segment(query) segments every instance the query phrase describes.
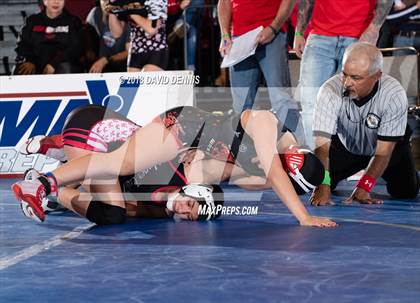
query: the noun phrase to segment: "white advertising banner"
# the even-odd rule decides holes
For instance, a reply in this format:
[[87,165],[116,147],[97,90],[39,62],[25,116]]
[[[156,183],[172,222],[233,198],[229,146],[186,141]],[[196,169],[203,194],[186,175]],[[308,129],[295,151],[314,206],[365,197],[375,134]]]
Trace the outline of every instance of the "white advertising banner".
[[90,104],[103,105],[127,117],[140,125],[144,125],[157,115],[173,107],[183,105],[193,105],[193,87],[198,79],[189,71],[167,71],[163,72],[141,73],[74,74],[56,75],[0,76],[0,176],[20,174],[30,167],[44,172],[51,169],[58,165],[56,161],[40,155],[25,156],[18,153],[18,147],[30,137],[37,135],[52,135],[60,133],[66,118],[71,111],[77,107]]

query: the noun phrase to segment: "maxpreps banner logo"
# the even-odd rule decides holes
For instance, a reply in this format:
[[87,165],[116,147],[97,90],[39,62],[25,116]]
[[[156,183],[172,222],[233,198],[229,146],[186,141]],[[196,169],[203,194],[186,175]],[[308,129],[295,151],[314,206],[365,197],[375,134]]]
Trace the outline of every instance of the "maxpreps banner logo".
[[67,116],[74,109],[80,106],[91,104],[103,105],[126,116],[130,109],[136,96],[140,83],[121,80],[115,73],[113,79],[86,80],[86,78],[95,78],[91,75],[62,75],[48,76],[0,77],[0,174],[7,174],[21,173],[31,167],[41,170],[55,168],[56,161],[39,155],[23,156],[17,152],[18,147],[30,137],[37,135],[48,135],[60,133]]
[[[142,126],[158,114],[172,107],[182,105],[193,105],[193,84],[190,80],[194,77],[190,71],[166,71],[164,72],[142,73],[73,74],[61,75],[32,75],[26,76],[0,77],[0,175],[19,174],[32,167],[38,170],[45,171],[53,169],[58,163],[54,160],[38,155],[23,156],[18,153],[18,148],[30,137],[37,135],[46,135],[59,134],[68,115],[72,110],[80,106],[91,104],[103,105],[129,118],[138,124]],[[163,77],[171,79],[186,80],[173,83],[161,83],[157,81]],[[141,81],[145,79],[151,81]]]

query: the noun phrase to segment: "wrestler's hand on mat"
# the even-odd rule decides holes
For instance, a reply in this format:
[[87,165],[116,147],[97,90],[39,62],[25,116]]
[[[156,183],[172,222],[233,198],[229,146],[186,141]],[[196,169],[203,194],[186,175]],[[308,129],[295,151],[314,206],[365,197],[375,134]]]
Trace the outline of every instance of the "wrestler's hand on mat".
[[331,200],[331,193],[330,186],[322,184],[321,183],[314,191],[311,196],[309,202],[310,200],[311,205],[316,206],[334,205],[334,204]]
[[351,204],[354,200],[362,204],[381,204],[384,202],[383,201],[379,199],[371,198],[370,194],[362,188],[356,187],[351,195],[351,196],[344,200],[345,205],[346,204]]
[[299,58],[303,58],[302,57],[306,42],[305,38],[302,36],[295,36],[294,41],[293,48],[296,53],[296,54]]
[[309,216],[304,219],[305,220],[300,221],[300,225],[303,226],[325,227],[337,227],[338,225],[337,223],[327,218],[312,216],[309,215]]
[[275,35],[273,31],[270,27],[266,27],[257,35],[256,40],[258,44],[262,44],[262,45],[270,43],[275,37]]
[[221,40],[219,48],[219,51],[222,57],[226,56],[229,53],[232,46],[232,41],[229,35],[228,34],[224,34]]

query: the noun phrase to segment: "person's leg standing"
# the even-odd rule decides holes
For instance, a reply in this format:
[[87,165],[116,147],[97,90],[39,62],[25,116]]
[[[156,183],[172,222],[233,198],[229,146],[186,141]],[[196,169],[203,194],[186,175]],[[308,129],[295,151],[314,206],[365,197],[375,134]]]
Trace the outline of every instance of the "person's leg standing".
[[299,90],[300,95],[298,99],[301,103],[303,123],[305,133],[306,143],[312,148],[314,148],[314,139],[312,135],[313,111],[318,91],[321,85],[329,78],[336,73],[338,64],[336,60],[336,52],[338,41],[338,37],[330,37],[311,34],[307,40],[300,67]]
[[338,40],[336,52],[336,56],[337,68],[335,73],[340,73],[342,70],[342,61],[346,48],[351,44],[357,41],[358,39],[350,37],[341,36],[337,38],[339,39]]
[[229,68],[231,87],[232,96],[233,100],[233,108],[236,113],[239,113],[246,109],[251,109],[253,106],[260,81],[261,72],[259,68],[257,60],[253,55]]
[[192,70],[195,71],[195,62],[196,54],[197,34],[197,29],[194,24],[190,25],[188,22],[189,26],[187,37],[187,66],[188,70]]
[[189,70],[195,70],[196,60],[197,38],[197,34],[199,31],[200,21],[202,18],[205,2],[204,0],[197,0],[192,2],[192,4],[186,11],[186,19],[188,26],[189,24],[189,29],[187,35],[187,66]]
[[287,35],[281,32],[268,44],[258,47],[255,55],[258,61],[262,72],[265,78],[270,98],[272,108],[278,118],[288,129],[294,133],[299,143],[303,144],[305,141],[302,123],[297,102],[292,98],[290,76],[288,61]]

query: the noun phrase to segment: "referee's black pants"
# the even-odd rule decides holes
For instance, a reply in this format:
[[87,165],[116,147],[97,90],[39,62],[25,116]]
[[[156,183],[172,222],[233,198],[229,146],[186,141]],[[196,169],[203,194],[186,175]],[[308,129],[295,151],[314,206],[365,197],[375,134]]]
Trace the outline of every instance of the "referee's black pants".
[[[416,170],[408,138],[406,138],[402,141],[397,143],[394,149],[389,163],[382,176],[386,183],[387,192],[394,198],[401,199],[415,199],[419,190],[419,177]],[[371,160],[371,156],[361,156],[350,153],[343,145],[337,136],[333,136],[329,153],[330,166],[331,188],[333,190],[341,180],[353,175],[361,170],[366,168]]]

